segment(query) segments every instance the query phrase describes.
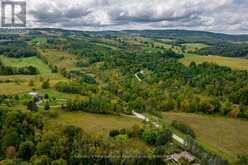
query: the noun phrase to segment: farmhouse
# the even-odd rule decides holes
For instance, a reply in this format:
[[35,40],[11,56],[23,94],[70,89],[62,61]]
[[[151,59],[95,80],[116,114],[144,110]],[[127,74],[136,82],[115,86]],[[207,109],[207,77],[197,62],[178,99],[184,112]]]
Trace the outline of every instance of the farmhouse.
[[170,155],[168,160],[172,160],[176,162],[178,162],[183,159],[189,161],[187,162],[193,163],[196,159],[192,154],[186,151],[184,151],[180,153],[177,153]]

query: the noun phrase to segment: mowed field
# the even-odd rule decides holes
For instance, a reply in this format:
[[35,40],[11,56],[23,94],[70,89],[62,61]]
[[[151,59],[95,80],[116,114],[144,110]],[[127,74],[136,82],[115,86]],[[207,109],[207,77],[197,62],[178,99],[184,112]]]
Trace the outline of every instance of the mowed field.
[[4,56],[0,56],[1,61],[7,66],[18,67],[33,66],[37,68],[40,72],[42,74],[46,74],[51,73],[51,71],[49,67],[40,59],[38,57],[34,57],[18,58],[12,58]]
[[218,151],[228,158],[232,161],[236,160],[238,155],[248,154],[248,121],[245,121],[237,119],[230,119],[222,117],[217,117],[202,115],[195,114],[179,113],[169,112],[167,113],[163,113],[163,118],[166,122],[176,120],[183,122],[189,125],[196,132],[197,138],[202,144],[204,144],[211,149]]
[[195,63],[199,64],[204,62],[215,63],[222,66],[227,66],[233,69],[240,70],[248,70],[248,61],[247,59],[237,58],[228,57],[214,56],[203,56],[191,54],[186,54],[184,58],[179,60],[181,61],[180,62],[188,66],[192,62],[197,62]]
[[141,125],[143,124],[141,120],[138,120],[135,118],[123,116],[113,115],[107,115],[93,114],[81,112],[61,112],[57,118],[52,120],[52,123],[62,124],[69,125],[73,125],[77,126],[81,128],[87,132],[97,135],[106,136],[108,136],[110,130],[115,129],[130,128],[135,125]]

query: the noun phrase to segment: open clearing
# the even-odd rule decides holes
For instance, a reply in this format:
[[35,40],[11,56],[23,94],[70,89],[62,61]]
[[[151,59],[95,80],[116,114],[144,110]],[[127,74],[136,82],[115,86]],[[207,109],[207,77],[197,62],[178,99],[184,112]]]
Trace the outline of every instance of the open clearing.
[[[45,80],[49,79],[50,86],[52,87],[59,81],[63,80],[65,81],[66,79],[60,75],[58,74],[53,74],[46,74],[45,76],[41,75],[20,75],[4,76],[0,76],[0,95],[8,94],[9,95],[23,94],[32,91],[33,89],[40,90],[41,88],[42,83],[41,79]],[[32,79],[33,81],[33,86],[29,86],[31,85],[29,84]]]
[[187,44],[183,44],[181,45],[185,46],[186,50],[189,51],[196,51],[200,49],[208,47],[209,46],[204,44],[198,43],[185,43]]
[[217,117],[202,115],[195,114],[179,113],[169,112],[167,113],[163,113],[163,118],[167,121],[177,120],[189,125],[196,132],[197,138],[200,142],[217,151],[220,151],[231,160],[235,160],[238,155],[248,154],[248,121],[244,121],[236,119],[230,119],[222,117]]
[[77,67],[77,64],[79,60],[76,56],[76,55],[66,53],[66,52],[56,50],[42,49],[44,50],[40,50],[42,57],[46,59],[50,65],[56,66],[60,69],[62,69],[77,70],[81,68]]
[[107,136],[110,130],[115,129],[130,128],[135,125],[142,125],[142,120],[138,120],[134,118],[122,116],[112,115],[105,115],[93,114],[81,112],[60,112],[58,118],[54,119],[56,123],[61,124],[72,125],[77,126],[81,128],[87,132],[94,134],[99,135]]
[[181,61],[180,62],[188,66],[192,62],[197,62],[195,63],[199,64],[204,62],[215,63],[222,66],[227,66],[233,69],[242,70],[248,70],[248,61],[247,59],[235,58],[230,57],[212,56],[203,56],[191,54],[186,54],[184,58],[179,60]]
[[17,67],[33,66],[35,67],[39,70],[41,74],[44,74],[51,73],[51,71],[49,67],[44,63],[43,62],[42,60],[37,57],[33,57],[17,58],[13,58],[2,56],[0,56],[1,61],[6,65],[8,66]]

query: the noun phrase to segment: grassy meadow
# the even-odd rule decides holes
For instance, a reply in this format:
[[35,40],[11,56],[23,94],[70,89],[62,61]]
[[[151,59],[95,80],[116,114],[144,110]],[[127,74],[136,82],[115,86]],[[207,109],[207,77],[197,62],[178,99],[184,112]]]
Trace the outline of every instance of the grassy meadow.
[[98,135],[107,136],[110,130],[115,129],[130,128],[135,125],[142,125],[142,121],[135,118],[123,116],[93,114],[81,112],[61,112],[57,118],[52,121],[59,124],[72,125],[78,126],[87,132]]
[[208,147],[224,155],[232,161],[236,159],[239,154],[241,155],[248,152],[248,121],[246,121],[235,119],[231,119],[222,117],[218,117],[203,115],[196,114],[180,113],[169,112],[167,113],[163,113],[163,118],[166,122],[170,122],[174,120],[180,121],[188,125],[195,131],[197,138],[200,142],[204,144]]
[[51,73],[51,71],[49,67],[40,59],[38,57],[34,57],[18,58],[12,58],[4,56],[0,56],[0,59],[5,65],[13,67],[18,67],[33,66],[37,68],[40,72],[42,74],[46,74]]
[[222,66],[227,66],[233,69],[238,70],[248,70],[248,61],[247,59],[237,58],[228,57],[214,56],[203,56],[191,54],[186,54],[184,58],[179,60],[181,61],[180,62],[188,66],[192,62],[197,62],[195,63],[199,64],[204,62],[215,63]]
[[81,68],[77,67],[78,57],[77,59],[76,55],[66,53],[66,52],[56,50],[42,49],[44,50],[40,50],[41,54],[41,56],[47,60],[49,64],[53,64],[51,65],[56,66],[60,69],[62,69],[77,70]]
[[183,44],[181,45],[185,46],[186,50],[189,51],[193,52],[203,48],[207,47],[209,46],[204,44],[198,43],[185,43],[187,44]]
[[[4,76],[0,76],[0,95],[9,94],[7,95],[12,95],[23,94],[32,91],[33,89],[40,90],[42,89],[41,86],[44,80],[50,79],[49,80],[50,86],[53,87],[57,82],[62,80],[66,80],[64,77],[58,74],[49,74],[47,75],[37,75],[33,76],[27,75],[22,75]],[[33,81],[33,83],[31,86],[30,82]]]

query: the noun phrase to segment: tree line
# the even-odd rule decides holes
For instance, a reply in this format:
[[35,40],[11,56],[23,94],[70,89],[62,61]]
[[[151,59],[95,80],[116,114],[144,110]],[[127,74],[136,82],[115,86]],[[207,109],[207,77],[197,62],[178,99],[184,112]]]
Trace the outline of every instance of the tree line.
[[1,60],[0,61],[0,75],[16,75],[20,74],[27,75],[34,75],[39,74],[39,70],[35,67],[33,66],[17,67],[5,66]]

